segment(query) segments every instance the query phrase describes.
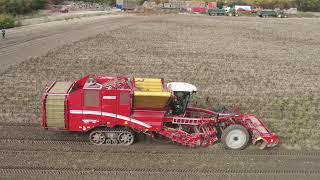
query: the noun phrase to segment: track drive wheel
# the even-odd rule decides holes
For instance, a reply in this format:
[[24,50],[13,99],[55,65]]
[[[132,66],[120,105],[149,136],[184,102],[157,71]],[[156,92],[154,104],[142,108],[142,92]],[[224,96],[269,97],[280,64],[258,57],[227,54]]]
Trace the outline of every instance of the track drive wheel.
[[135,138],[133,133],[129,131],[124,131],[120,133],[118,137],[118,140],[119,144],[124,145],[129,145],[133,144],[134,141],[134,137]]
[[231,125],[224,129],[221,136],[221,140],[225,147],[225,148],[235,150],[239,150],[243,149],[247,146],[249,141],[249,137],[250,137],[248,132],[247,129],[240,125],[234,124],[236,125]]
[[105,143],[106,139],[105,133],[102,132],[97,130],[92,131],[89,135],[89,138],[90,142],[96,145],[101,145]]

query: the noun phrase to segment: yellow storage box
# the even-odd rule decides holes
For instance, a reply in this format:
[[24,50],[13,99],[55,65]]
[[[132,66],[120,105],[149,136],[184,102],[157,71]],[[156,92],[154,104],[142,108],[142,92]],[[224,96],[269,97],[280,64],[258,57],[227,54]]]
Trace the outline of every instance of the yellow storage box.
[[137,78],[135,78],[135,84],[136,90],[134,93],[134,108],[137,109],[161,109],[165,108],[171,96],[171,93],[167,91],[163,88],[163,85],[161,79],[138,78]]

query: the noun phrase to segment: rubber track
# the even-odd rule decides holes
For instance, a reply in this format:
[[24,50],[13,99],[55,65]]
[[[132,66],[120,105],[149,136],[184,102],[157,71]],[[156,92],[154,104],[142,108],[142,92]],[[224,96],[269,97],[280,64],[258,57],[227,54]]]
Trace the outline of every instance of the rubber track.
[[0,174],[22,174],[26,175],[31,174],[36,174],[65,175],[84,175],[88,174],[89,175],[93,174],[97,175],[120,174],[153,174],[158,173],[165,176],[166,174],[191,175],[214,175],[218,174],[223,175],[228,175],[232,174],[236,175],[241,174],[254,174],[252,175],[260,174],[271,175],[269,174],[278,175],[288,175],[299,174],[310,175],[314,174],[316,175],[320,174],[320,170],[259,170],[237,169],[177,169],[172,169],[174,168],[167,169],[159,168],[155,169],[135,168],[97,168],[83,169],[61,168],[41,167],[37,167],[17,166],[19,167],[11,166],[0,166]]

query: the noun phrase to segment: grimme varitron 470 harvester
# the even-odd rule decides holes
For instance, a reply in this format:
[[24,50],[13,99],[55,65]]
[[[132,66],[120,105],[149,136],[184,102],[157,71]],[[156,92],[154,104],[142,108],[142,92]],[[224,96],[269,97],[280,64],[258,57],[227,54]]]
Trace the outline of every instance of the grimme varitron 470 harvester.
[[191,147],[204,146],[208,146],[220,141],[229,149],[242,149],[246,147],[249,142],[254,144],[259,143],[261,148],[272,147],[277,145],[279,141],[278,137],[268,129],[262,121],[254,115],[236,114],[223,114],[204,109],[189,107],[188,105],[191,95],[197,91],[197,88],[193,85],[181,82],[173,82],[165,84],[163,79],[138,78],[99,76],[91,75],[74,82],[54,82],[48,87],[42,97],[43,127],[49,130],[63,130],[73,132],[84,132],[89,134],[89,139],[93,144],[100,145],[104,144],[111,145],[129,145],[134,142],[136,133],[145,133],[153,137],[157,137],[161,136],[183,145]]

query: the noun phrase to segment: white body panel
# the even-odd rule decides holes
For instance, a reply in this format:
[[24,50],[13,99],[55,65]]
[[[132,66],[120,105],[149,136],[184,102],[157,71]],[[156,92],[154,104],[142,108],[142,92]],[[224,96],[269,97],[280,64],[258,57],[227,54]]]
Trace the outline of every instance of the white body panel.
[[176,91],[191,92],[196,92],[197,90],[197,88],[193,85],[188,83],[182,82],[172,82],[167,84],[167,88],[170,89],[170,90],[175,92]]

